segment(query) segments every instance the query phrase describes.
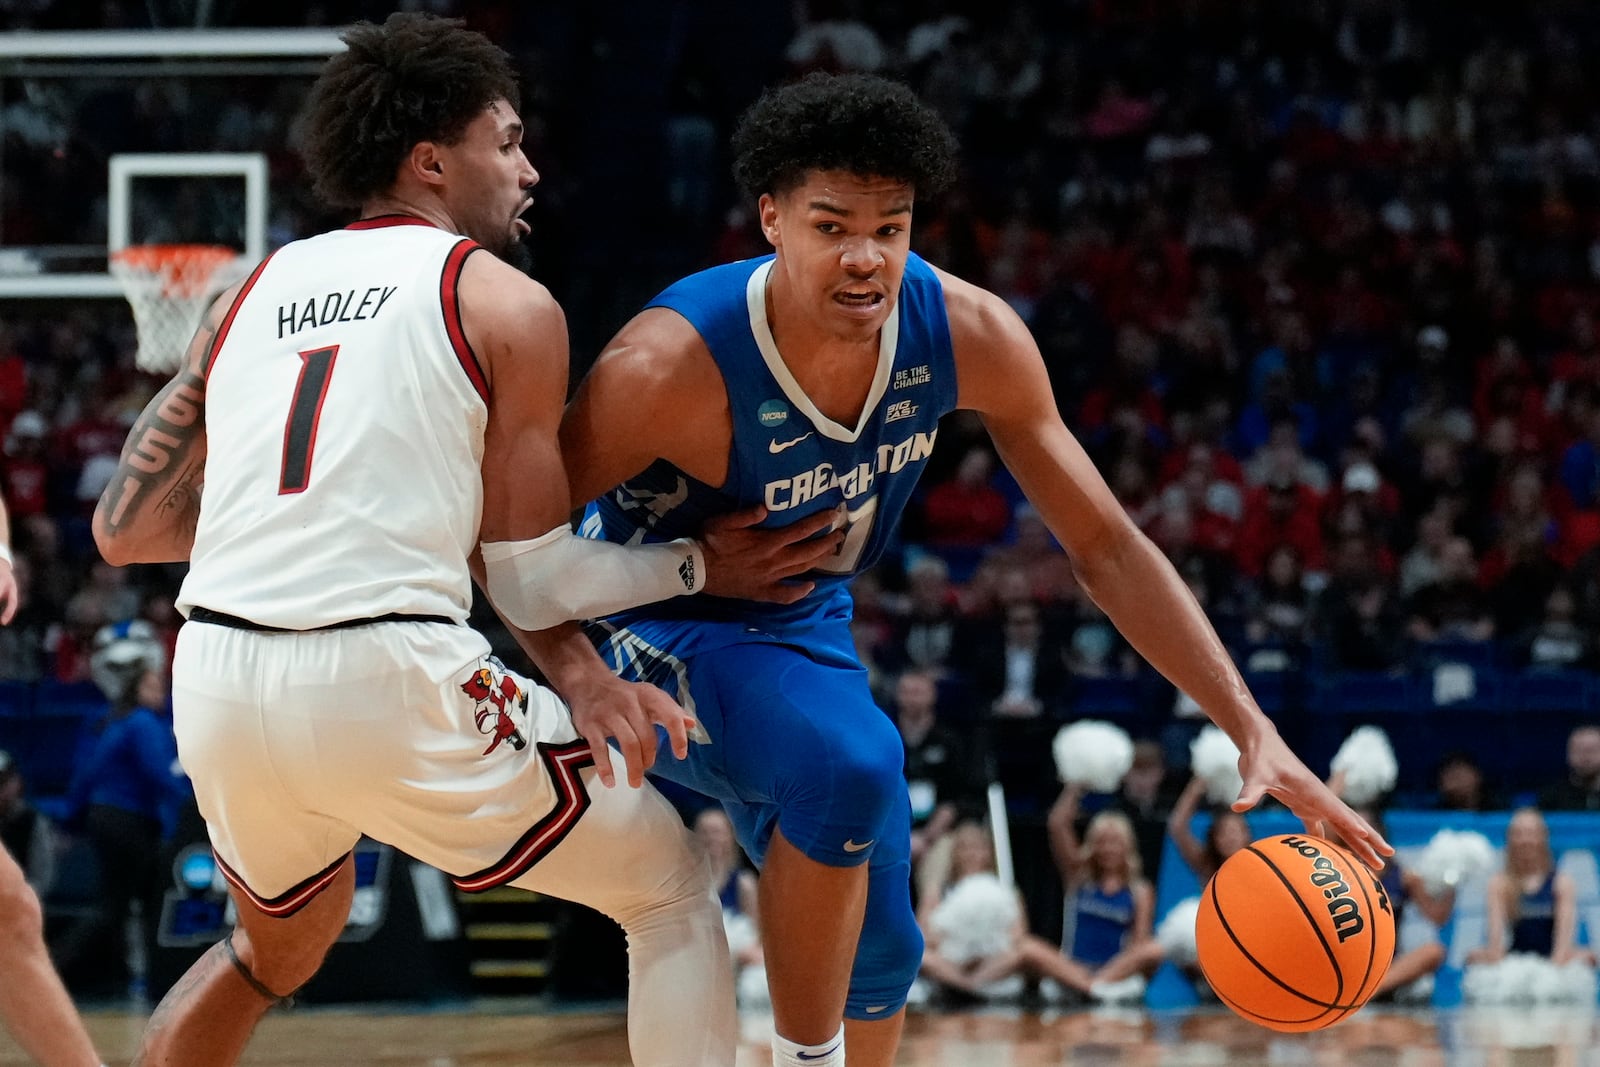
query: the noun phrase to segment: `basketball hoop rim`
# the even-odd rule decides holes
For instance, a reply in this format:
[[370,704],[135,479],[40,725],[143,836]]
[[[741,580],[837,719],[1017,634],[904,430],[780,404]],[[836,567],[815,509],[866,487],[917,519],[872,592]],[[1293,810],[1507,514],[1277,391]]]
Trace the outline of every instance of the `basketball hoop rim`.
[[156,243],[127,246],[111,252],[109,258],[111,262],[134,269],[157,270],[170,266],[217,265],[240,257],[240,251],[229,246],[203,243]]
[[201,299],[213,290],[212,281],[244,258],[237,249],[223,245],[200,243],[154,243],[128,246],[109,253],[108,260],[109,272],[119,280],[131,301],[141,290],[157,285],[162,296],[171,299]]
[[203,243],[165,243],[128,246],[108,253],[108,269],[121,287],[131,307],[138,336],[135,364],[142,370],[164,373],[175,371],[209,304],[216,294],[247,272],[247,259],[233,247]]

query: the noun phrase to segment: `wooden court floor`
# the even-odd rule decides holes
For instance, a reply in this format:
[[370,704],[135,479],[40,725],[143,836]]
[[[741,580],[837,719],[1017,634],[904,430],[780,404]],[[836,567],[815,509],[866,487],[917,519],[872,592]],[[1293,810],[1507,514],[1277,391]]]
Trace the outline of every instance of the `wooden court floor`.
[[[1275,1035],[1218,1010],[1168,1015],[1126,1010],[1041,1014],[1006,1011],[912,1015],[899,1062],[908,1067],[1136,1067],[1288,1067],[1302,1064],[1320,1067],[1600,1067],[1600,1030],[1593,1011],[1521,1008],[1468,1010],[1448,1013],[1367,1010],[1321,1035]],[[628,1067],[623,1019],[618,1011],[552,1012],[536,1005],[496,1002],[434,1011],[305,1009],[276,1014],[265,1021],[244,1061],[257,1067]],[[89,1012],[86,1017],[99,1047],[112,1064],[126,1064],[135,1047],[144,1016],[125,1012]],[[766,1017],[748,1016],[738,1067],[769,1067]],[[0,1066],[27,1064],[18,1049],[0,1034]]]

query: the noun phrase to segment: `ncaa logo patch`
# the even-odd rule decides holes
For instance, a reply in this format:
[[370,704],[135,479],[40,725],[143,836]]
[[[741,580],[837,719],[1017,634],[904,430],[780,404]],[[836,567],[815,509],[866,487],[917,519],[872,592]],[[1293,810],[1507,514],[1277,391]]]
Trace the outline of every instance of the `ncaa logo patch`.
[[786,422],[789,416],[789,409],[787,404],[780,400],[769,400],[759,406],[757,416],[761,425],[768,428],[780,426]]

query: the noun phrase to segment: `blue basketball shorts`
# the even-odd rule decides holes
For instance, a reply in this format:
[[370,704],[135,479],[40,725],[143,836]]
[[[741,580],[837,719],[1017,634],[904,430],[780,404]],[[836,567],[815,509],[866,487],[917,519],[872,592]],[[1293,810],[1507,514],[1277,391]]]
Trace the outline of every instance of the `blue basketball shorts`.
[[694,715],[700,725],[686,760],[677,760],[663,740],[651,773],[722,801],[744,849],[760,867],[775,830],[810,859],[835,867],[870,866],[867,910],[847,1004],[849,1017],[871,1019],[893,1014],[902,1005],[920,964],[923,947],[910,894],[910,806],[904,774],[904,749],[897,728],[872,699],[865,669],[832,656],[813,657],[803,645],[766,640],[719,644],[694,641],[695,624],[684,624],[675,651],[663,648],[659,631],[650,645],[628,630],[600,623],[590,630],[603,656],[621,676],[660,685]]

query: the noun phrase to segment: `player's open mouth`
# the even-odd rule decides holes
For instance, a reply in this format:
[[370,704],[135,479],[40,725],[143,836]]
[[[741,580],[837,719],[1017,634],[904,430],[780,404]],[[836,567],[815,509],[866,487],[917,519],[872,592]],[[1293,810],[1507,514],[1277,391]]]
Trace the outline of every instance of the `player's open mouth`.
[[518,218],[513,220],[513,224],[518,236],[523,237],[531,234],[531,226],[524,220]]
[[859,292],[847,291],[841,291],[834,294],[834,300],[843,306],[851,308],[866,309],[875,308],[883,302],[884,294],[874,291]]

